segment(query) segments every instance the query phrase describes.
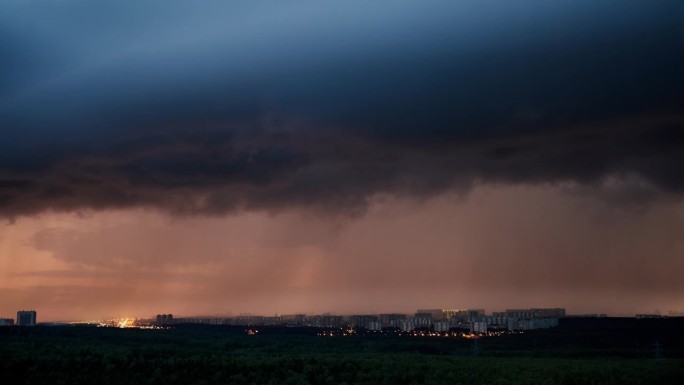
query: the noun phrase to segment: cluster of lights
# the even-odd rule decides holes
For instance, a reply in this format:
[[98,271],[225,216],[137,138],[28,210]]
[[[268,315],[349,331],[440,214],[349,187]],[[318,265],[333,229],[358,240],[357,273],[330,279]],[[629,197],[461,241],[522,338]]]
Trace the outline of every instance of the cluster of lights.
[[[486,336],[489,337],[494,337],[509,334],[522,334],[524,331],[491,331],[484,333],[446,332],[422,331],[402,331],[398,330],[390,331],[367,330],[368,334],[392,334],[404,337],[459,337],[469,339],[474,339]],[[316,334],[319,336],[330,337],[356,335],[359,333],[354,329],[344,329],[340,328],[339,330],[328,330]]]
[[[130,328],[141,329],[169,329],[168,327],[164,327],[156,325],[140,324],[135,319],[129,318],[124,318],[122,319],[117,319],[113,320],[96,322],[97,327],[112,328],[119,328],[126,329]],[[92,322],[88,324],[93,324]]]
[[327,330],[323,332],[319,333],[316,334],[319,336],[327,336],[331,337],[338,336],[347,336],[354,335],[358,334],[356,329],[350,328],[338,328],[340,329],[332,330]]

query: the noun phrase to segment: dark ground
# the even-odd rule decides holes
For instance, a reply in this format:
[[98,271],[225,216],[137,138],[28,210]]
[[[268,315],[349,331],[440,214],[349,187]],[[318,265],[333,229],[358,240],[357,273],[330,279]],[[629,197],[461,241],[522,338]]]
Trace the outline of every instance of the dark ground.
[[558,328],[497,337],[484,337],[476,340],[440,337],[400,337],[392,335],[372,335],[324,337],[315,335],[321,330],[310,328],[259,327],[260,334],[251,337],[245,333],[245,327],[180,325],[168,330],[120,329],[70,326],[0,327],[0,384],[318,384],[679,384],[684,384],[684,318],[645,320],[608,318],[604,319],[563,319]]

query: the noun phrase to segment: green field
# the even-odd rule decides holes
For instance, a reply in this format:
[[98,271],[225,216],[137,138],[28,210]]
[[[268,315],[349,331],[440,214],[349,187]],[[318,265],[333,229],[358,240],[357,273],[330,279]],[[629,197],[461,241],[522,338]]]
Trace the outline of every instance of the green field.
[[509,336],[477,339],[426,337],[400,337],[388,335],[368,335],[329,337],[316,336],[313,329],[261,328],[259,335],[249,336],[240,327],[213,327],[181,326],[167,330],[114,329],[87,327],[0,327],[0,384],[326,384],[680,384],[684,384],[684,360],[682,334],[677,324],[649,326],[645,331],[631,323],[614,324],[584,325],[566,325],[556,329]]

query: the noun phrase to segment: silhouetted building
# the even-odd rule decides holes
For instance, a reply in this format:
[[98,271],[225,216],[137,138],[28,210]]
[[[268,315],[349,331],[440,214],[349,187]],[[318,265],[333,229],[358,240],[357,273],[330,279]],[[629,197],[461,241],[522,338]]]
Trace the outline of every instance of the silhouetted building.
[[495,314],[491,316],[487,316],[483,317],[483,320],[487,322],[488,327],[493,328],[506,329],[508,326],[508,317],[500,315],[502,314],[500,313],[493,313]]
[[662,315],[658,314],[636,314],[635,318],[638,319],[657,319],[664,318]]
[[561,318],[565,317],[566,313],[564,308],[532,308],[528,309],[508,309],[504,312],[505,316],[513,318],[522,319],[529,319],[552,318]]
[[448,319],[455,319],[459,320],[462,318],[464,321],[467,317],[465,315],[466,310],[454,309],[444,309],[442,312],[443,318]]
[[485,316],[485,312],[484,309],[468,309],[467,312],[467,320],[471,322],[478,321],[479,321]]
[[234,317],[233,321],[235,325],[264,325],[265,321],[265,317],[256,315],[246,314],[241,314],[241,315]]
[[316,321],[315,326],[330,328],[335,327],[339,327],[344,324],[344,320],[342,316],[336,315],[324,314],[326,315],[318,316]]
[[431,329],[433,325],[433,319],[431,313],[415,313],[415,317],[413,318],[414,324],[416,329]]
[[183,318],[173,318],[171,323],[178,324],[199,324],[218,325],[231,324],[231,322],[227,322],[227,318],[211,317],[185,317]]
[[456,326],[457,322],[456,320],[448,319],[450,318],[445,318],[445,319],[438,321],[433,322],[433,327],[434,331],[439,332],[449,332],[452,327]]
[[426,314],[430,314],[432,320],[439,321],[437,320],[442,320],[444,317],[444,311],[441,309],[418,309],[416,312],[416,317],[420,317],[419,316],[420,313],[422,318]]
[[282,317],[276,314],[277,315],[272,316],[268,316],[264,317],[263,321],[264,325],[278,325],[282,324],[283,320]]
[[286,323],[301,326],[309,324],[309,317],[305,314],[300,314],[289,315],[283,316],[283,319]]
[[508,330],[528,330],[544,328],[549,328],[558,326],[558,319],[565,317],[565,309],[561,308],[531,308],[529,309],[507,309],[505,312],[493,313],[492,322],[498,326],[503,326],[501,321],[505,320],[506,325]]
[[156,320],[157,324],[164,325],[168,324],[173,323],[173,315],[171,314],[159,314],[157,315],[156,316]]
[[486,321],[473,321],[475,322],[470,322],[470,333],[487,333],[488,329],[488,325]]
[[31,310],[29,311],[19,311],[17,314],[17,325],[20,326],[32,326],[36,325],[36,311]]
[[399,327],[401,331],[407,332],[412,331],[416,328],[416,324],[414,318],[404,318],[406,319],[399,320]]
[[8,318],[0,318],[0,326],[13,326],[14,324],[14,319]]
[[407,318],[405,314],[395,313],[389,313],[385,314],[380,314],[379,319],[380,323],[384,326],[391,327],[400,327],[401,320],[405,320]]
[[350,326],[355,327],[363,328],[372,330],[376,330],[375,328],[379,322],[378,316],[374,315],[353,315],[349,317],[349,322]]
[[605,313],[589,313],[585,314],[580,314],[566,315],[565,319],[566,318],[607,318],[607,314]]
[[558,318],[546,318],[524,319],[508,318],[508,330],[525,330],[542,329],[556,327],[558,326]]

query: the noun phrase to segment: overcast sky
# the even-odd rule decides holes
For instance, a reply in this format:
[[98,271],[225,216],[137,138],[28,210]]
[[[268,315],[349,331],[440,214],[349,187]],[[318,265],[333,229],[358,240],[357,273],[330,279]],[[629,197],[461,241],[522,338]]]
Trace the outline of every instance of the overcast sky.
[[130,316],[260,313],[413,311],[419,307],[503,309],[509,307],[566,307],[570,313],[604,312],[622,314],[684,309],[684,11],[682,1],[405,0],[401,1],[160,1],[9,0],[0,5],[0,261],[0,316],[11,316],[21,308],[37,309],[42,320]]

